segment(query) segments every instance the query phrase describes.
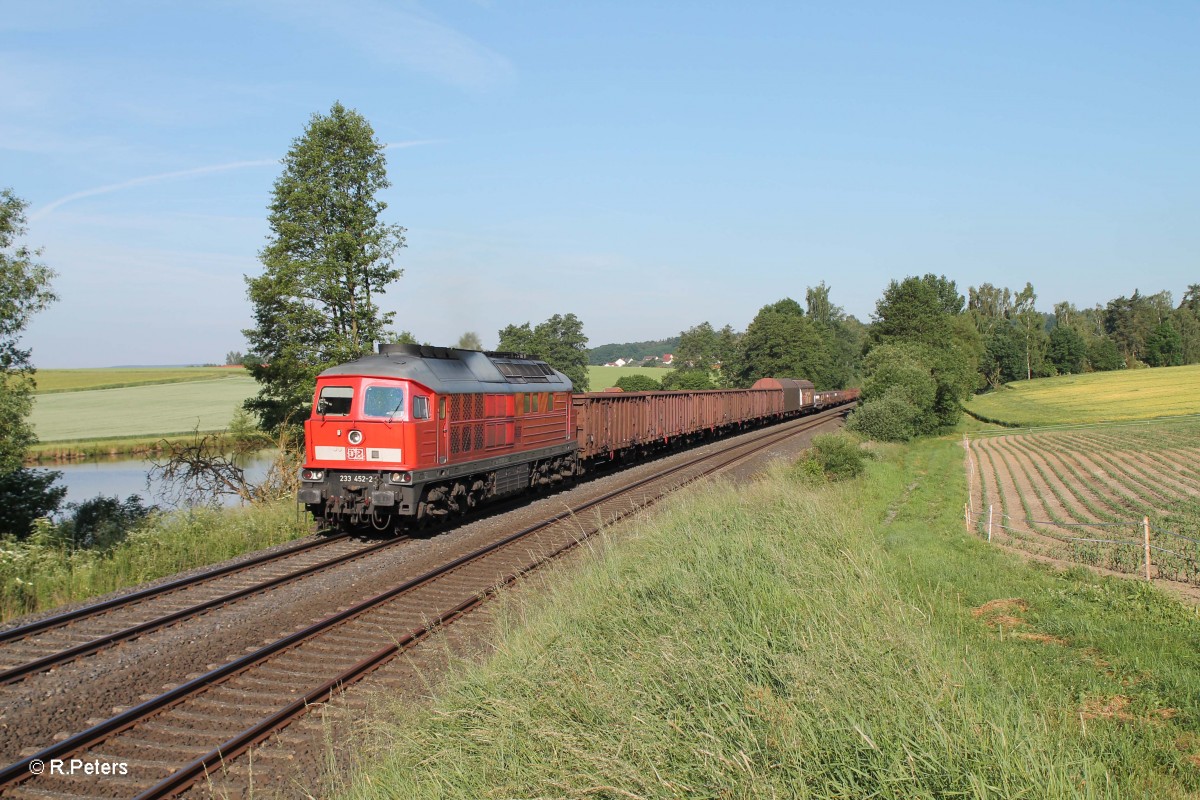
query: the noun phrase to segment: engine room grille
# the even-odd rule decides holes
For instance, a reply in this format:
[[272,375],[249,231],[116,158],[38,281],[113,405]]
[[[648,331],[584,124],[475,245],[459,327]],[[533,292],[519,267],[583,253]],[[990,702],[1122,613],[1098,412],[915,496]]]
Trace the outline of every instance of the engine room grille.
[[485,442],[485,426],[481,424],[473,424],[469,425],[458,425],[451,428],[451,454],[465,453],[483,449]]

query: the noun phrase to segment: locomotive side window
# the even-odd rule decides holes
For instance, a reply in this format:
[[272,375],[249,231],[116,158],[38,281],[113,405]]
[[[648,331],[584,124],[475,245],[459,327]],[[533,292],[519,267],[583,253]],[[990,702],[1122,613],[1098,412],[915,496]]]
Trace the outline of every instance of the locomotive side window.
[[447,401],[445,396],[439,398],[439,419],[444,420],[447,415]]
[[413,396],[413,419],[429,419],[430,414],[428,398],[424,396]]
[[403,420],[407,418],[405,407],[405,398],[404,389],[400,387],[384,386],[371,386],[366,389],[363,412],[364,416],[384,418],[395,420]]
[[316,410],[319,415],[326,416],[344,416],[349,415],[353,396],[353,387],[325,386],[320,392]]

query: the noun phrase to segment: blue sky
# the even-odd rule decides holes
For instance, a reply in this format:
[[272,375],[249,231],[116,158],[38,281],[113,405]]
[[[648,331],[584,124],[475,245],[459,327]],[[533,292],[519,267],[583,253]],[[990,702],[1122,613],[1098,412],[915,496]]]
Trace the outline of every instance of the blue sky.
[[381,300],[401,327],[440,345],[474,329],[493,347],[500,327],[573,311],[594,344],[665,337],[703,321],[743,329],[760,307],[825,280],[835,302],[865,321],[890,279],[928,272],[946,274],[965,290],[984,281],[1019,288],[1031,280],[1044,311],[1064,298],[1089,306],[1135,290],[1181,292],[1200,279],[1200,102],[1200,3],[627,3],[315,1],[34,3],[0,0],[0,183],[30,202],[28,241],[57,272],[60,301],[33,321],[24,340],[41,368],[218,362],[246,345],[240,331],[252,322],[242,276],[259,274],[267,207],[280,159],[314,114],[338,101],[364,114],[388,149],[387,220],[409,228],[398,263],[406,274]]

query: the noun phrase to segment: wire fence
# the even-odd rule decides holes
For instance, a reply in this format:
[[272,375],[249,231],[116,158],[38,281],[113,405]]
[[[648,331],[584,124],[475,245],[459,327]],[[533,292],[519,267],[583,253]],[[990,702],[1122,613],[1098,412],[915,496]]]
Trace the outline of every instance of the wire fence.
[[[991,542],[1000,537],[1024,549],[1045,549],[1054,542],[1055,557],[1144,577],[1148,582],[1158,578],[1200,585],[1200,539],[1152,524],[1149,517],[1104,522],[1039,520],[1028,516],[1017,520],[992,504],[975,506],[977,470],[969,440],[964,435],[968,480],[968,500],[964,505],[964,518],[967,529]],[[1065,533],[1078,528],[1081,533],[1095,531],[1095,536],[1075,536]],[[1127,537],[1120,534],[1129,531]]]

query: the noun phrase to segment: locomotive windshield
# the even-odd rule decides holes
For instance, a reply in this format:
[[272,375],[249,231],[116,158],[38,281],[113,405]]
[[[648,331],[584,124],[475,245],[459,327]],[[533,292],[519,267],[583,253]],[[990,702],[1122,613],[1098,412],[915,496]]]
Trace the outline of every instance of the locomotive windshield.
[[397,420],[405,420],[406,416],[404,404],[405,400],[404,389],[400,387],[384,386],[370,386],[366,390],[363,413],[365,417],[379,417]]
[[353,387],[327,386],[321,389],[316,409],[317,413],[323,416],[346,416],[350,413],[353,396]]

